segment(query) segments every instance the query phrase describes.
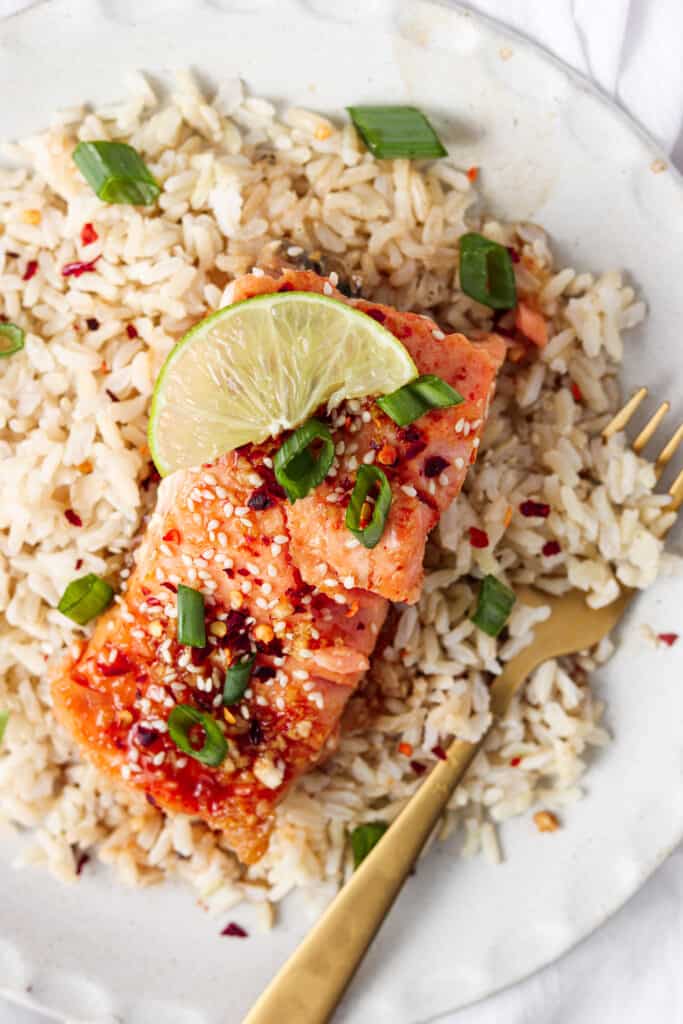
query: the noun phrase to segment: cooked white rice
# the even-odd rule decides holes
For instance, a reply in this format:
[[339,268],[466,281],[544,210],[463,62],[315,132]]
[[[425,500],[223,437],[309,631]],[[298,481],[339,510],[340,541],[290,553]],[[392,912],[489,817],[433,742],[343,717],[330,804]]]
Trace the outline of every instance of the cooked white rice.
[[[476,630],[468,618],[478,577],[488,572],[557,593],[579,586],[594,608],[613,600],[622,585],[645,587],[656,577],[670,515],[662,511],[651,467],[624,448],[619,436],[604,444],[599,433],[618,403],[617,367],[622,355],[622,331],[641,321],[645,308],[617,271],[600,275],[555,267],[547,238],[539,226],[499,224],[478,213],[473,185],[450,159],[426,167],[403,160],[379,163],[361,148],[353,130],[301,109],[279,113],[265,100],[246,97],[239,82],[227,82],[210,103],[187,74],[164,106],[140,77],[129,102],[93,113],[80,108],[57,118],[48,133],[7,148],[15,167],[0,173],[0,313],[26,328],[25,350],[0,364],[0,446],[3,484],[0,520],[0,708],[12,712],[0,758],[0,823],[32,829],[22,860],[46,865],[63,880],[72,880],[85,851],[113,865],[126,883],[149,883],[174,875],[189,880],[209,908],[221,912],[243,899],[276,902],[293,887],[341,882],[349,870],[347,829],[367,819],[393,819],[420,782],[411,761],[428,769],[453,735],[475,741],[490,724],[487,681],[530,640],[533,625],[549,612],[517,604],[501,643]],[[76,574],[120,572],[139,530],[149,496],[140,485],[150,470],[144,427],[155,374],[172,345],[191,324],[229,300],[229,283],[287,238],[291,252],[321,250],[340,259],[369,297],[432,315],[446,329],[485,329],[491,313],[459,292],[456,265],[458,236],[473,228],[516,248],[518,286],[535,294],[550,323],[550,342],[537,361],[518,371],[510,364],[501,377],[480,460],[429,545],[427,582],[419,605],[400,609],[393,644],[376,660],[366,686],[352,699],[340,748],[330,761],[301,780],[280,808],[270,851],[258,865],[245,871],[210,829],[185,817],[162,815],[139,796],[116,790],[81,759],[52,716],[46,672],[72,636],[73,627],[54,608],[64,587]],[[608,740],[586,673],[612,651],[608,640],[596,651],[539,668],[453,798],[440,835],[461,829],[463,853],[500,858],[495,823],[536,806],[557,810],[579,797],[590,748]],[[138,149],[164,187],[157,209],[106,206],[82,182],[70,158],[75,139],[125,139]],[[97,257],[96,273],[64,278],[64,264]],[[529,498],[550,504],[548,518],[525,518],[519,507]],[[486,531],[491,544],[479,550],[468,543],[471,525]],[[99,238],[85,248],[79,237],[84,223],[93,224]],[[82,518],[81,528],[66,521],[67,508]],[[548,541],[560,543],[558,555],[542,554]]]

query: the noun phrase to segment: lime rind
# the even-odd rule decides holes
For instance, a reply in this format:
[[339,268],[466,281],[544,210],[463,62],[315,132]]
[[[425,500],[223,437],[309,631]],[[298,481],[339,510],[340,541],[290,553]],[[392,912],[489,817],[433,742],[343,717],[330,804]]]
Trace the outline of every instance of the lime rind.
[[388,393],[412,379],[418,373],[408,351],[390,332],[364,313],[347,304],[316,293],[290,292],[259,295],[219,310],[193,327],[170,352],[158,376],[152,401],[148,434],[151,454],[161,475],[209,461],[246,443],[258,443],[301,424],[323,405],[332,408],[345,399]]

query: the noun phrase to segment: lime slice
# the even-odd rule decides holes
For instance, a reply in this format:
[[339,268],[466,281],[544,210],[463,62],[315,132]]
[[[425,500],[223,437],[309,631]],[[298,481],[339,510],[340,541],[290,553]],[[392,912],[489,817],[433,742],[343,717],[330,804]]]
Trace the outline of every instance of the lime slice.
[[332,408],[344,399],[392,392],[416,376],[417,369],[403,345],[372,318],[346,304],[311,292],[289,292],[262,295],[224,308],[197,324],[173,349],[159,374],[153,397],[149,427],[149,445],[155,463],[161,475],[216,459],[219,455],[247,443],[257,443],[301,424],[325,403]]

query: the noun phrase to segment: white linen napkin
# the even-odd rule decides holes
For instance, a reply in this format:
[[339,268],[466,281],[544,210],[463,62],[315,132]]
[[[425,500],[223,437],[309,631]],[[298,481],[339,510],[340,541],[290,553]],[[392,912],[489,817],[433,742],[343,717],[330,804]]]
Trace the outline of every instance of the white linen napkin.
[[[683,973],[680,969],[680,951],[683,947],[683,847],[676,852],[632,901],[601,929],[566,956],[533,977],[477,1005],[441,1018],[442,1024],[581,1024],[645,1024],[683,1021]],[[640,121],[683,170],[683,0],[475,0],[468,5],[507,23],[537,41],[593,80]],[[0,1004],[0,1024],[47,1024],[44,1016]],[[0,0],[0,19],[37,2],[32,0]]]

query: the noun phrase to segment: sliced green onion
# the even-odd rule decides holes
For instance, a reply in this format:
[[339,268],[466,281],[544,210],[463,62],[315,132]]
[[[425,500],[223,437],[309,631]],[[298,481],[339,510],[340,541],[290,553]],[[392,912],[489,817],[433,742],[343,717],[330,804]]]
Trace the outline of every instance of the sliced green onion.
[[379,159],[390,159],[397,158],[420,159],[435,158],[447,156],[447,151],[427,118],[419,109],[411,106],[353,106],[347,108],[355,126],[369,150]]
[[90,573],[71,582],[66,588],[58,604],[58,610],[73,621],[80,625],[85,625],[102,612],[110,605],[114,595],[113,588],[105,581],[95,574]]
[[83,176],[99,198],[108,203],[115,204],[148,205],[154,203],[162,190],[150,172],[138,152],[132,147],[124,143],[104,141],[79,142],[73,152],[72,157]]
[[[168,717],[168,728],[171,739],[180,750],[203,764],[214,767],[219,766],[224,760],[228,751],[228,743],[214,718],[209,714],[202,712],[187,704],[180,704],[175,706]],[[196,727],[201,727],[204,732],[204,744],[197,750],[191,743],[191,732]]]
[[177,595],[177,637],[179,644],[200,648],[206,647],[205,611],[203,595],[195,589],[179,584]]
[[[384,472],[376,466],[362,465],[358,470],[355,483],[345,517],[345,525],[360,541],[367,548],[374,548],[382,537],[392,500],[392,494],[389,482]],[[373,506],[369,500],[371,493],[377,484],[379,488]]]
[[231,706],[239,701],[247,688],[256,657],[255,653],[247,656],[243,656],[229,667],[226,673],[223,694],[223,706]]
[[402,387],[377,399],[377,404],[398,426],[405,426],[413,422],[431,410],[452,407],[464,402],[463,396],[437,375],[421,375]]
[[509,309],[516,305],[516,285],[513,264],[509,251],[503,246],[477,233],[469,233],[461,236],[459,244],[460,256],[459,270],[461,287],[463,292],[481,304],[497,309]]
[[369,823],[357,827],[350,833],[350,839],[354,861],[354,868],[357,869],[362,862],[386,832],[389,826],[384,822],[378,821],[379,822]]
[[[277,480],[285,490],[289,499],[293,503],[298,499],[304,497],[324,479],[334,460],[334,445],[329,428],[320,420],[312,418],[287,438],[277,453],[274,460],[274,471]],[[313,442],[319,442],[320,449],[316,454],[312,449]]]
[[497,637],[506,623],[516,599],[514,592],[492,575],[487,575],[482,582],[479,593],[477,607],[471,618],[476,626],[490,636]]
[[23,349],[25,340],[25,333],[22,328],[12,323],[6,322],[0,323],[0,358],[8,357]]
[[5,732],[10,715],[9,710],[0,710],[0,747],[3,741]]

